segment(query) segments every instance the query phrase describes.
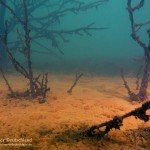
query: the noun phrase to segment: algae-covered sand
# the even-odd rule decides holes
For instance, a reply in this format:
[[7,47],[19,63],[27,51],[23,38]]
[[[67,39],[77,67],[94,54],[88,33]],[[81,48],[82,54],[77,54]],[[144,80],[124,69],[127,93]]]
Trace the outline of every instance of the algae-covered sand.
[[[98,139],[82,137],[82,131],[94,124],[98,124],[113,118],[116,115],[121,115],[141,105],[139,104],[133,104],[128,101],[127,93],[120,78],[121,77],[104,77],[100,76],[98,77],[87,75],[82,77],[70,96],[67,92],[74,79],[74,75],[49,74],[49,85],[51,89],[47,96],[46,103],[39,104],[38,100],[13,99],[7,98],[7,88],[1,78],[0,93],[0,139],[5,138],[32,138],[32,146],[27,147],[1,146],[1,150],[13,149],[56,150],[96,150],[100,149],[113,150],[135,150],[150,149],[150,122],[145,123],[132,117],[125,120],[121,130],[111,131],[101,142]],[[10,83],[17,90],[21,90],[26,89],[27,84],[24,79],[17,75],[9,75]],[[134,78],[127,78],[133,89],[135,89]]]

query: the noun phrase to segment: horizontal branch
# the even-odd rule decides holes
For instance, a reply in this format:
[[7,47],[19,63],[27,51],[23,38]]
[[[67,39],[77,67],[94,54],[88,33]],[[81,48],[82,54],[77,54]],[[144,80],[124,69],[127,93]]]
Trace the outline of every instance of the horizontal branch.
[[[58,37],[64,41],[62,42],[68,42],[68,41],[65,37],[66,35],[70,35],[75,34],[81,36],[83,36],[85,34],[89,36],[91,36],[91,35],[90,31],[95,30],[104,30],[109,28],[105,27],[99,28],[93,27],[94,23],[90,23],[92,24],[89,24],[85,26],[78,28],[70,30],[51,30],[38,28],[34,26],[31,26],[32,29],[35,33],[36,34],[32,36],[31,39],[44,38],[46,38],[52,41],[52,47],[57,48],[59,48],[58,44],[57,40],[57,36]],[[61,52],[61,53],[63,52],[59,50],[61,49],[57,49]]]
[[66,13],[70,12],[74,13],[78,13],[80,11],[85,11],[92,8],[97,8],[105,2],[109,0],[99,0],[86,4],[80,3],[79,5],[75,7],[76,6],[69,8],[64,8],[63,10],[59,9],[52,12],[51,12],[45,16],[43,17],[39,17],[33,19],[38,22],[38,21],[47,20],[49,18],[59,18],[59,17],[64,15]]
[[[107,134],[113,129],[119,129],[120,131],[120,128],[123,124],[123,120],[129,117],[133,116],[145,122],[149,121],[150,117],[149,119],[150,116],[146,114],[148,112],[146,111],[150,109],[150,101],[146,102],[140,107],[121,116],[115,116],[112,120],[96,125],[95,125],[91,127],[86,131],[84,132],[85,136],[97,136],[101,139],[102,138]],[[101,128],[105,127],[104,131],[100,130]]]
[[101,28],[91,27],[95,24],[94,23],[90,23],[92,24],[89,24],[85,26],[78,28],[70,30],[47,30],[49,29],[42,30],[39,28],[33,27],[32,25],[33,29],[34,30],[38,33],[34,36],[37,37],[38,37],[38,34],[40,38],[43,37],[54,34],[60,35],[71,34],[84,35],[81,33],[84,33],[88,35],[90,35],[89,31],[94,30],[104,30],[109,28],[105,27],[99,27]]

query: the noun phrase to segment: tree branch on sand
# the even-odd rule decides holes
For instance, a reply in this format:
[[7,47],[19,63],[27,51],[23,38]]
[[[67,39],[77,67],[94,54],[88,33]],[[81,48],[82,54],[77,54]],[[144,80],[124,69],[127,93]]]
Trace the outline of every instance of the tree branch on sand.
[[[146,102],[140,107],[135,109],[121,116],[115,116],[112,120],[108,121],[105,122],[97,125],[94,125],[88,129],[84,132],[84,135],[90,137],[95,136],[99,138],[100,139],[101,139],[113,129],[119,129],[120,131],[120,127],[123,126],[123,121],[129,117],[133,116],[137,119],[139,119],[145,122],[149,121],[150,117],[150,116],[146,114],[147,112],[150,108],[150,101]],[[104,130],[101,129],[104,128]]]
[[67,92],[67,93],[71,94],[74,88],[78,82],[79,80],[83,75],[83,73],[80,74],[76,73],[75,79],[72,86],[71,86]]

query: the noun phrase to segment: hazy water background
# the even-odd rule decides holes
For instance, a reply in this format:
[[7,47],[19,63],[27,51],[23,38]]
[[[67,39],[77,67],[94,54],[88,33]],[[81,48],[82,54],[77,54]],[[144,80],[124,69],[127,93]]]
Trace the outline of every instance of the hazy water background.
[[[70,13],[61,19],[61,24],[56,25],[51,27],[53,29],[71,29],[86,25],[95,22],[95,27],[109,27],[105,30],[96,31],[92,31],[92,37],[87,36],[83,36],[71,35],[65,37],[69,40],[69,43],[63,43],[60,39],[59,43],[60,47],[64,52],[64,55],[61,55],[57,50],[52,48],[56,55],[46,55],[33,53],[33,63],[35,68],[40,69],[45,69],[51,71],[71,73],[78,71],[83,72],[87,72],[92,74],[109,75],[115,75],[119,74],[119,69],[120,67],[124,68],[126,72],[131,73],[137,70],[140,63],[133,61],[133,58],[143,58],[143,52],[142,48],[137,45],[130,37],[130,32],[131,32],[129,19],[128,17],[128,13],[126,9],[127,5],[127,0],[110,0],[104,4],[105,5],[100,6],[98,10],[94,9],[90,10],[86,12],[82,12],[78,15]],[[136,14],[138,20],[141,22],[145,20],[150,17],[150,1],[148,0],[146,2],[146,6]],[[51,43],[48,41],[38,41],[49,47]],[[145,32],[140,32],[140,34],[145,41],[147,38]],[[34,49],[43,50],[39,47],[33,45]],[[40,10],[37,14],[38,15],[45,11],[44,10]],[[136,3],[140,0],[135,0]],[[18,58],[21,58],[18,54]]]

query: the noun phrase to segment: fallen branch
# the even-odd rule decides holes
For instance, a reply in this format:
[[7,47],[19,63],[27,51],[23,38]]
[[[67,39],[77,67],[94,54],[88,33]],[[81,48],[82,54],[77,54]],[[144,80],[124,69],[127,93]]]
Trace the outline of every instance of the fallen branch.
[[[85,136],[90,136],[88,137],[96,136],[101,139],[113,129],[119,129],[120,131],[120,128],[123,124],[123,120],[129,117],[133,116],[137,119],[139,119],[145,122],[149,121],[150,117],[150,115],[147,115],[146,113],[148,109],[149,111],[150,107],[150,101],[146,102],[140,107],[135,109],[121,116],[116,116],[111,120],[98,125],[95,125],[91,127],[86,131],[84,132]],[[103,131],[99,129],[103,128],[104,127],[106,128]]]
[[78,75],[76,72],[76,77],[74,82],[70,89],[66,92],[70,94],[71,94],[73,89],[76,85],[79,80],[83,75],[82,73]]

